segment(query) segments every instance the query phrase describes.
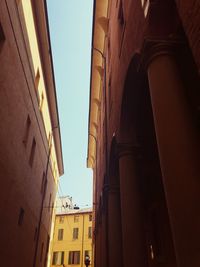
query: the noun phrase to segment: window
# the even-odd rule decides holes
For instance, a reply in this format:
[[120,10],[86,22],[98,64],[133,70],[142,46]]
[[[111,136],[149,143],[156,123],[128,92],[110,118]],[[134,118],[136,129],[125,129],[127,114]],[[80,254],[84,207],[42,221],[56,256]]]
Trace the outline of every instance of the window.
[[92,214],[89,214],[89,221],[92,221]]
[[41,185],[41,193],[44,193],[47,182],[45,182],[46,178],[45,180],[46,176],[44,171],[43,174]]
[[37,71],[35,78],[35,83],[36,89],[38,89],[40,78],[40,73],[38,68]]
[[70,251],[69,253],[68,264],[80,264],[80,251]]
[[50,216],[51,220],[52,220],[53,211],[54,207],[54,201],[52,204]]
[[49,197],[48,212],[49,210],[50,212],[51,204],[51,193]]
[[59,216],[59,223],[64,223],[64,216]]
[[41,112],[43,107],[44,101],[44,93],[42,92],[40,100],[40,105],[39,108]]
[[75,215],[74,218],[74,222],[79,222],[79,215]]
[[48,145],[50,149],[51,143],[52,136],[50,132],[49,131],[48,138]]
[[88,238],[92,238],[92,227],[88,227]]
[[34,137],[33,139],[31,149],[29,160],[29,163],[31,167],[33,166],[34,156],[35,156],[36,142]]
[[5,37],[3,29],[1,23],[0,25],[0,51],[3,47],[4,41],[5,41]]
[[20,210],[18,220],[18,225],[21,226],[23,222],[24,216],[24,214],[25,212],[23,208],[20,208]]
[[36,96],[39,104],[39,93],[38,88],[39,90],[40,76],[40,72],[38,67],[37,72],[35,78],[35,88]]
[[79,229],[77,228],[73,228],[73,239],[78,239],[78,233]]
[[57,252],[53,252],[53,256],[52,265],[60,265],[64,264],[64,251],[59,251]]
[[63,234],[64,230],[62,229],[58,229],[58,240],[63,240]]
[[122,1],[120,1],[119,9],[118,14],[118,19],[121,26],[124,24],[124,15]]
[[36,226],[34,234],[34,241],[36,241],[37,237],[38,230]]
[[40,261],[41,263],[42,260],[44,247],[44,243],[42,242],[41,248]]
[[50,236],[48,235],[46,243],[46,249],[45,253],[44,266],[48,265],[47,264],[48,253],[50,240]]
[[26,147],[28,140],[30,131],[31,121],[29,115],[28,116],[26,122],[26,127],[24,136],[23,141],[23,142]]

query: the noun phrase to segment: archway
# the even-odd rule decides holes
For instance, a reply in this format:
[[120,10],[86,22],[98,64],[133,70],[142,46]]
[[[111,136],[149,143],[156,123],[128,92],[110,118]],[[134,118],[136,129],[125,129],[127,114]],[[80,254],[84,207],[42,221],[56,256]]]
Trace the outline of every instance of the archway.
[[121,117],[118,147],[119,157],[120,182],[121,200],[122,222],[123,248],[124,265],[137,266],[143,267],[150,266],[176,266],[176,262],[165,196],[161,173],[152,110],[147,75],[140,67],[140,57],[137,53],[133,58],[129,66],[125,83],[121,109]]

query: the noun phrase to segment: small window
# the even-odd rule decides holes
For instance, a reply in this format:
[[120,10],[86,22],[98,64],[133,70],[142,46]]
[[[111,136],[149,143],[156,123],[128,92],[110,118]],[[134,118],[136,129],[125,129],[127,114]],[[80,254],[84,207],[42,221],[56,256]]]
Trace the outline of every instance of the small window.
[[42,241],[41,249],[40,258],[40,262],[42,262],[43,253],[44,247],[44,243]]
[[74,218],[74,222],[79,222],[79,215],[75,215]]
[[35,157],[36,143],[35,138],[33,138],[31,149],[29,160],[29,163],[31,167],[33,166],[34,158]]
[[52,221],[53,210],[54,208],[54,203],[53,201],[51,208],[50,217]]
[[45,172],[43,172],[41,186],[41,193],[43,194],[45,189],[45,185],[46,177]]
[[36,241],[37,237],[38,230],[36,226],[34,234],[34,241]]
[[52,137],[50,132],[49,131],[48,138],[48,144],[50,148],[51,143],[51,139]]
[[73,239],[78,239],[78,236],[79,228],[73,228]]
[[25,212],[23,208],[20,208],[20,210],[18,220],[18,225],[21,226],[23,222],[24,216],[24,214]]
[[119,7],[118,18],[120,25],[123,26],[125,21],[124,20],[124,15],[122,1],[120,1]]
[[92,221],[92,214],[89,214],[89,221]]
[[60,251],[58,252],[53,252],[53,256],[52,265],[60,265],[64,264],[64,251]]
[[92,238],[92,227],[88,227],[88,238]]
[[69,251],[68,265],[69,264],[80,264],[80,251]]
[[55,179],[56,166],[56,162],[54,160],[53,162],[53,176]]
[[38,89],[40,78],[40,73],[38,68],[37,71],[35,78],[35,83],[36,89]]
[[31,122],[29,115],[28,114],[26,122],[26,126],[23,140],[24,145],[27,146],[28,141],[30,132]]
[[59,216],[59,223],[64,223],[64,216]]
[[0,52],[3,47],[4,41],[5,41],[5,37],[3,29],[1,23],[0,26]]
[[63,238],[64,229],[58,229],[58,239],[59,241],[64,239]]
[[39,108],[41,112],[44,104],[44,93],[42,92],[40,100],[40,103]]
[[51,199],[52,195],[50,194],[49,198],[48,211],[50,211],[51,207]]

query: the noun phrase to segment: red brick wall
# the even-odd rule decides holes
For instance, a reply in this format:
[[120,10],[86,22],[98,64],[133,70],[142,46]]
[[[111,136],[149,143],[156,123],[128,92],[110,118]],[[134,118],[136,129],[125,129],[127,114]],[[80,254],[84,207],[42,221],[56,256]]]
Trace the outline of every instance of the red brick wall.
[[[124,24],[119,19],[120,0],[116,1],[111,1],[109,16],[109,28],[107,38],[108,49],[106,51],[106,86],[107,108],[107,134],[108,138],[107,142],[108,150],[108,158],[109,160],[110,148],[114,132],[116,135],[119,131],[120,123],[121,103],[123,95],[124,83],[129,65],[133,57],[136,53],[140,52],[143,44],[148,23],[144,16],[144,12],[141,5],[141,1],[123,0],[122,3],[124,19]],[[197,0],[183,0],[177,1],[178,11],[192,51],[195,60],[199,69],[200,63],[199,35],[200,31],[200,2]],[[96,207],[99,207],[99,202],[101,194],[103,190],[103,183],[104,175],[107,171],[105,161],[105,154],[102,152],[105,145],[103,134],[105,130],[105,109],[104,96],[102,95],[100,118],[99,117],[98,132],[97,161],[97,174],[95,177],[95,189],[97,200]],[[101,251],[100,245],[102,238],[105,238],[106,233],[102,231],[102,224],[97,221],[97,227],[99,230],[96,241],[96,249],[98,258],[106,252]],[[100,266],[100,261],[97,261],[97,267]]]

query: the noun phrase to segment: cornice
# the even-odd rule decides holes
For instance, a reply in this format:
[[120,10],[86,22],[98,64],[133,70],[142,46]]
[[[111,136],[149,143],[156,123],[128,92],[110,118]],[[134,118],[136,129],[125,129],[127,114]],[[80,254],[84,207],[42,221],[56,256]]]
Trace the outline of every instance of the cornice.
[[87,167],[90,168],[95,168],[96,156],[97,136],[98,128],[98,116],[101,106],[101,92],[103,87],[104,71],[104,67],[105,55],[104,57],[105,49],[105,44],[108,27],[109,22],[107,14],[109,0],[94,0],[93,23],[93,31],[91,53],[91,65],[90,96],[89,112],[88,135],[88,144]]

